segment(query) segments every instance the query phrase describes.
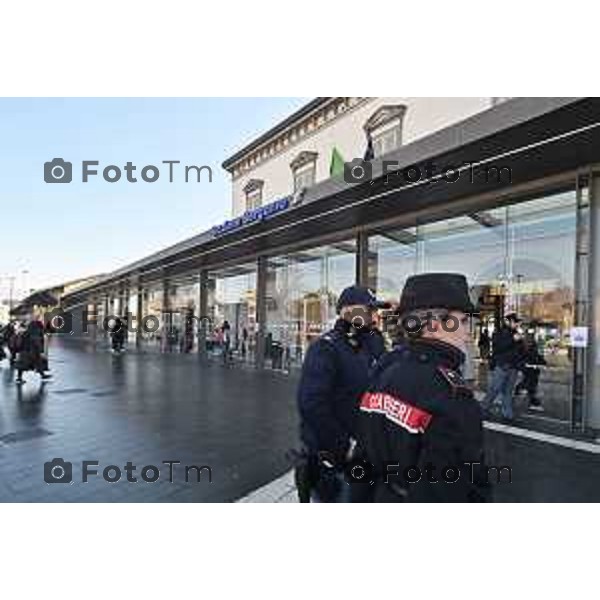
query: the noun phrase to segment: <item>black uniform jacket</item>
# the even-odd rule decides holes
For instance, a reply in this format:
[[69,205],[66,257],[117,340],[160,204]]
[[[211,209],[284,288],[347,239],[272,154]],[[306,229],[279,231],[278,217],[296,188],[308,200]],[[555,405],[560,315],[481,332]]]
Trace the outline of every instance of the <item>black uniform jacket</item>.
[[516,332],[507,327],[502,327],[492,335],[492,357],[491,364],[492,368],[496,367],[511,368],[518,368],[522,362],[523,347],[521,342],[515,339]]
[[482,501],[489,497],[489,489],[484,479],[482,425],[480,406],[458,371],[464,358],[463,352],[450,345],[432,340],[419,340],[398,347],[383,358],[381,366],[361,400],[358,421],[359,441],[374,469],[375,502],[417,501],[422,502],[452,502]]
[[379,335],[373,335],[368,331],[353,334],[350,325],[339,318],[333,329],[322,336],[309,347],[304,363],[298,389],[297,400],[301,420],[300,431],[302,442],[309,453],[327,452],[342,460],[348,450],[351,437],[355,437],[354,431],[359,402],[362,394],[367,389],[370,373],[384,348]]

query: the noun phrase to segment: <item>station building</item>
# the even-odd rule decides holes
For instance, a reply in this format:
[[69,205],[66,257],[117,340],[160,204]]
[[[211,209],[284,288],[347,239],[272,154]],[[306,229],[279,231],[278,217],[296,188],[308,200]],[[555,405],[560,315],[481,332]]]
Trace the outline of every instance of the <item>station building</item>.
[[61,306],[63,296],[69,296],[81,288],[86,288],[94,284],[105,277],[104,275],[96,275],[65,282],[36,290],[32,289],[28,295],[18,301],[15,306],[8,310],[5,319],[0,318],[0,323],[6,323],[11,319],[27,321],[39,315],[46,315],[50,311],[57,309]]
[[[316,98],[224,161],[232,180],[231,213],[223,222],[192,238],[126,266],[62,297],[62,307],[76,315],[84,309],[100,322],[107,315],[155,316],[160,323],[158,330],[130,333],[130,340],[144,350],[193,351],[203,360],[218,355],[218,329],[225,320],[230,324],[234,359],[260,369],[269,368],[292,372],[301,365],[307,346],[335,321],[335,301],[341,290],[354,282],[369,286],[381,297],[396,303],[405,279],[413,273],[453,271],[465,273],[480,311],[472,324],[476,387],[483,392],[488,377],[481,332],[491,332],[505,313],[516,310],[547,361],[540,380],[540,396],[546,408],[544,419],[568,424],[574,430],[600,430],[600,327],[598,210],[600,203],[600,99],[587,98],[360,98]],[[97,343],[105,334],[92,326],[86,334]]]

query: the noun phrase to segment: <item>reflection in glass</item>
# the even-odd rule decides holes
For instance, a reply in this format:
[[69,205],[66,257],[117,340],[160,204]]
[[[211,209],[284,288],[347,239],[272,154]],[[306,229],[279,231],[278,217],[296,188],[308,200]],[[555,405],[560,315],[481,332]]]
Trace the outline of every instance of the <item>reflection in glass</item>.
[[[160,325],[156,331],[150,331],[142,330],[142,340],[150,347],[158,349],[162,348],[164,335],[164,318],[163,314],[164,296],[162,284],[156,284],[151,286],[145,291],[142,303],[142,312],[144,317],[155,317],[158,321]],[[148,329],[154,329],[154,321],[148,318]]]
[[169,311],[170,327],[166,337],[168,351],[177,351],[187,353],[192,352],[196,346],[199,323],[199,281],[189,281],[173,282],[170,289],[170,302]]
[[270,259],[268,260],[266,305],[267,309],[266,364],[274,368],[288,369],[301,364],[308,345],[321,334],[331,328],[336,319],[336,304],[338,296],[344,288],[355,283],[356,244],[354,239]]
[[487,354],[484,330],[491,335],[504,315],[514,311],[523,319],[523,334],[533,338],[548,365],[540,376],[539,393],[548,414],[567,419],[572,375],[570,340],[570,329],[574,323],[576,224],[576,198],[574,192],[566,192],[506,207],[483,211],[407,229],[383,231],[369,237],[368,264],[370,285],[386,300],[396,302],[407,277],[413,273],[430,272],[460,272],[465,274],[470,284],[473,300],[479,305],[480,315],[472,321],[473,341],[471,351],[479,365],[474,375],[476,389],[483,391],[487,384]]
[[248,265],[242,265],[209,273],[208,284],[208,316],[211,321],[211,329],[207,334],[206,346],[210,355],[221,356],[226,352],[229,358],[253,363],[256,349],[256,265],[253,263]]

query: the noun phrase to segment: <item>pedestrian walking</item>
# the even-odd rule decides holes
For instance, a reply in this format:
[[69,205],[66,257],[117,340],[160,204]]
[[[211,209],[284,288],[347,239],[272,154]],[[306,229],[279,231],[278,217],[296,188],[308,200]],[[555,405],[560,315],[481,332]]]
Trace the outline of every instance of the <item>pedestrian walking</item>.
[[515,313],[509,313],[505,317],[503,326],[492,335],[492,353],[490,361],[491,372],[487,392],[482,404],[486,412],[490,411],[496,398],[500,396],[501,406],[501,413],[504,420],[509,422],[514,419],[513,398],[514,389],[518,376],[518,369],[523,359],[523,350],[522,337],[518,330],[521,321]]
[[242,330],[242,343],[241,350],[242,358],[246,359],[245,358],[247,353],[248,339],[248,331],[246,327],[244,326]]
[[126,328],[124,323],[121,318],[117,317],[115,320],[115,324],[111,332],[111,345],[113,353],[120,353],[124,352],[124,348],[126,336]]
[[228,321],[226,319],[221,327],[222,341],[222,352],[223,362],[226,366],[232,361],[231,350],[231,327]]
[[4,337],[9,353],[11,366],[14,366],[21,346],[22,336],[24,329],[16,320],[8,324],[5,329]]
[[522,379],[515,389],[515,396],[522,390],[526,391],[528,398],[529,410],[540,412],[544,410],[537,394],[541,367],[547,364],[545,359],[539,351],[538,346],[533,335],[525,337],[524,344],[524,350],[520,368],[522,375]]
[[0,362],[8,357],[5,350],[5,346],[7,343],[7,333],[9,324],[0,326]]
[[193,313],[190,311],[187,316],[185,322],[183,341],[183,352],[188,353],[192,352],[194,345],[194,327],[195,319]]
[[490,355],[490,348],[491,342],[487,327],[481,330],[478,342],[478,346],[480,358],[484,360],[488,359]]
[[41,376],[42,380],[46,380],[50,378],[48,358],[45,352],[45,328],[44,323],[34,318],[27,326],[21,336],[18,355],[16,362],[17,372],[16,384],[20,385],[24,383],[23,374],[27,371],[35,371]]

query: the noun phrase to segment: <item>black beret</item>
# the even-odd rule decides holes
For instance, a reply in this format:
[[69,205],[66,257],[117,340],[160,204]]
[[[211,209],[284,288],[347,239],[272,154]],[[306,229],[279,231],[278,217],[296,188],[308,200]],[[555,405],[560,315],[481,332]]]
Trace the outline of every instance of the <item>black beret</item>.
[[408,277],[402,292],[398,309],[399,314],[404,315],[416,310],[431,308],[444,308],[448,310],[459,310],[466,313],[475,313],[475,308],[471,301],[467,281],[465,275],[454,273],[427,273]]

